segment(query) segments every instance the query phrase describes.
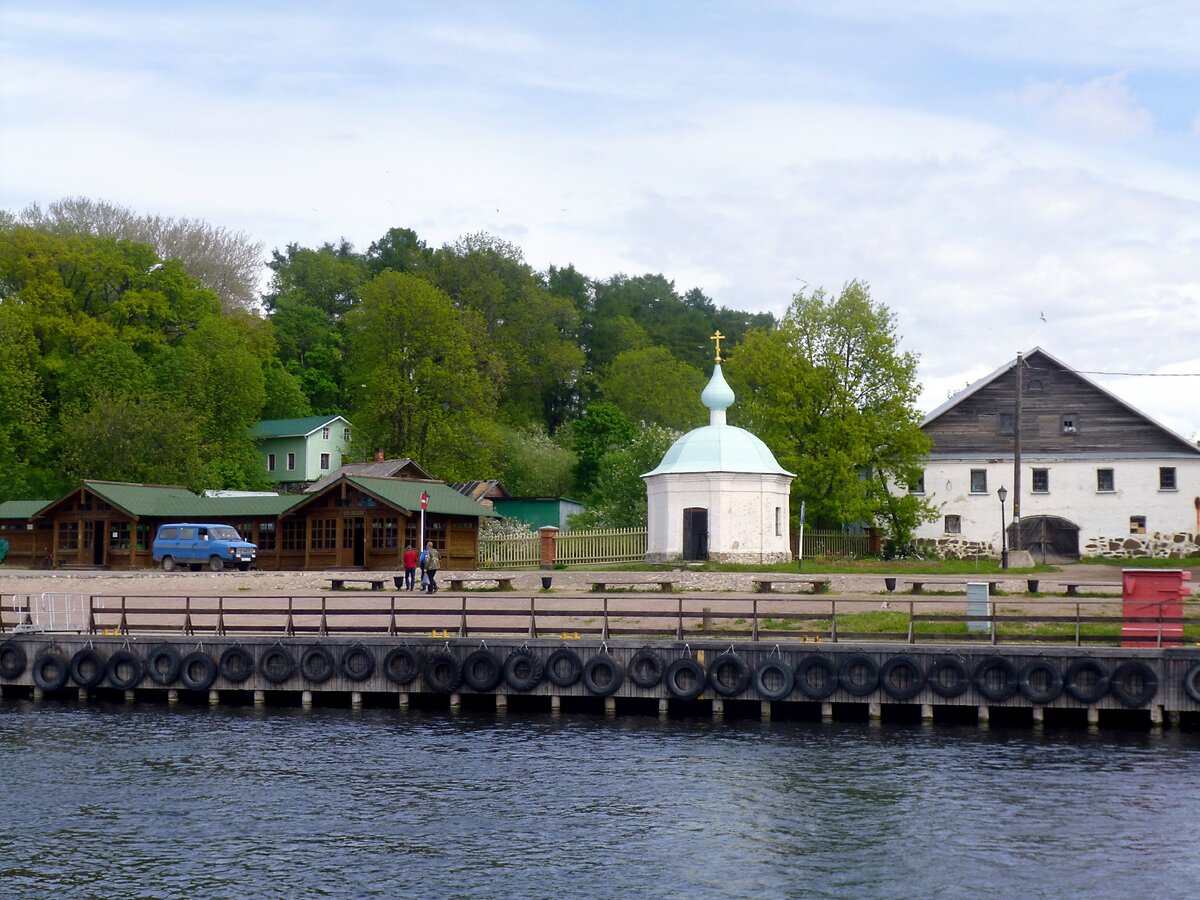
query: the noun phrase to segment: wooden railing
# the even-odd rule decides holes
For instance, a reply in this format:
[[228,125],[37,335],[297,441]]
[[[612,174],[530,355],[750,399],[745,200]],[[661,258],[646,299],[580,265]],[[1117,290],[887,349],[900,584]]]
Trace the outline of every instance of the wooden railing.
[[[994,644],[1118,644],[1132,640],[1146,647],[1160,647],[1178,641],[1177,634],[1187,628],[1185,642],[1195,642],[1200,617],[1151,616],[1129,617],[1103,612],[1113,607],[1103,600],[1076,602],[1073,614],[1013,614],[969,615],[961,612],[962,601],[926,599],[893,602],[901,614],[902,630],[862,630],[862,600],[689,596],[505,597],[380,595],[365,593],[361,596],[203,597],[88,596],[85,623],[76,630],[91,634],[121,635],[147,633],[221,636],[235,633],[292,636],[303,634],[421,634],[454,638],[485,634],[540,637],[592,635],[673,638],[697,637],[749,639],[753,641],[901,641],[909,644],[959,642]],[[20,632],[27,619],[19,595],[0,605],[0,632]],[[983,631],[926,630],[922,625],[983,625]],[[1122,623],[1148,626],[1138,638],[1120,635]]]
[[559,532],[557,536],[556,562],[570,565],[582,565],[627,562],[644,562],[647,545],[647,529],[643,528]]

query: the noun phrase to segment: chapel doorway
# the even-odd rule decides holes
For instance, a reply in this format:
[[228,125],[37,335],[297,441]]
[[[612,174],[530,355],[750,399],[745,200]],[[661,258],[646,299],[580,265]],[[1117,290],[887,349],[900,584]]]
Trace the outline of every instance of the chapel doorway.
[[708,541],[707,508],[685,508],[683,512],[683,559],[690,561],[702,561],[708,559]]

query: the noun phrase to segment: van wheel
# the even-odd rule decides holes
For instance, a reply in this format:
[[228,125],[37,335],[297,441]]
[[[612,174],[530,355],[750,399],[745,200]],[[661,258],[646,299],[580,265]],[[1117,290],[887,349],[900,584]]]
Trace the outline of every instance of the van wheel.
[[170,572],[174,571],[176,567],[173,557],[169,556],[164,556],[161,561],[161,567],[163,571]]
[[218,572],[223,570],[224,566],[223,560],[218,556],[214,556],[210,557],[209,564],[209,569],[214,572]]

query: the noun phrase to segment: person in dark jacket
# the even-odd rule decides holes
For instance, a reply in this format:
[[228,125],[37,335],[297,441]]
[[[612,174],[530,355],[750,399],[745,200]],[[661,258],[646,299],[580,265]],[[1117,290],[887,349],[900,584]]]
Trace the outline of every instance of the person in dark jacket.
[[423,563],[428,585],[426,589],[430,593],[434,593],[438,590],[435,578],[437,572],[440,567],[440,557],[437,550],[434,547],[432,541],[428,541],[423,556],[424,563]]

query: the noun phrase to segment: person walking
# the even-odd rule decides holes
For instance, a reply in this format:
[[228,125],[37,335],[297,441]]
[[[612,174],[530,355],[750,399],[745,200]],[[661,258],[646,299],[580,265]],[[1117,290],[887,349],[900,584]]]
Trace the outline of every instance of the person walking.
[[403,556],[404,576],[404,582],[406,590],[410,592],[414,590],[415,584],[416,571],[418,564],[418,552],[410,545],[406,545]]
[[440,557],[437,550],[434,547],[432,541],[427,541],[426,548],[424,554],[424,567],[428,582],[428,593],[434,593],[438,590],[435,578],[437,572],[440,567]]

